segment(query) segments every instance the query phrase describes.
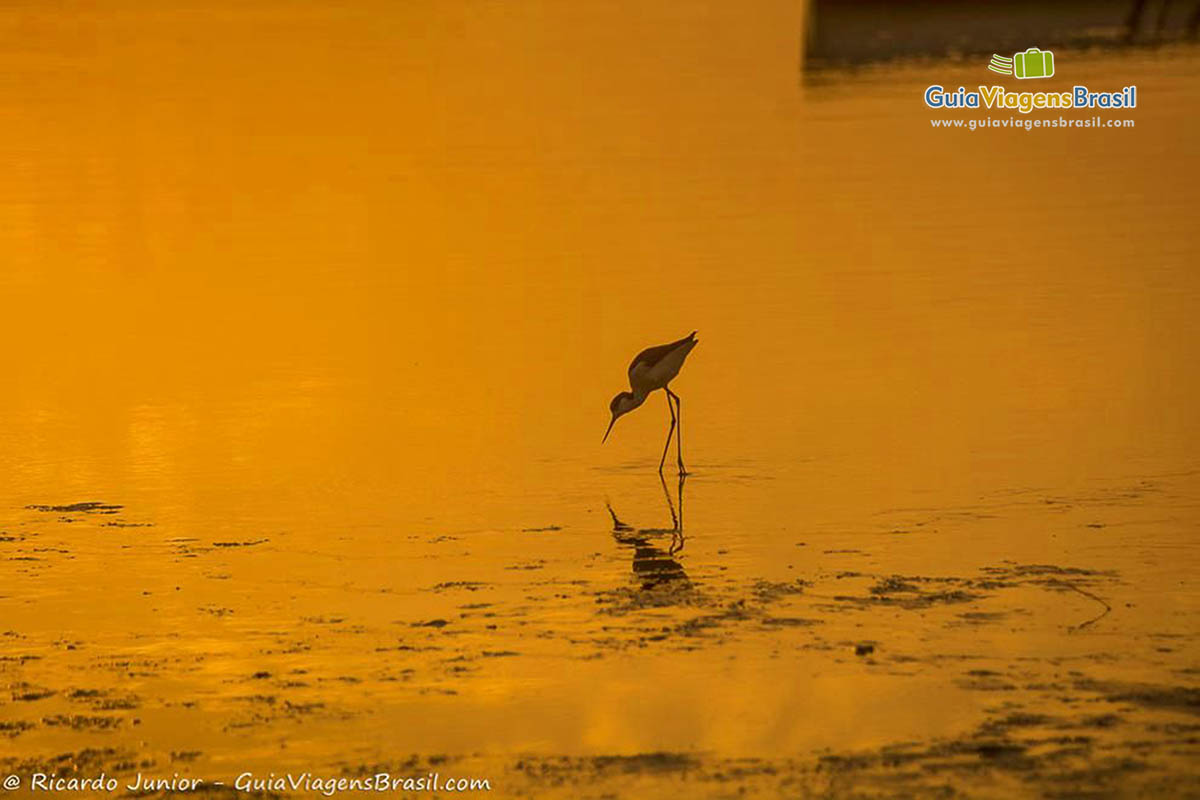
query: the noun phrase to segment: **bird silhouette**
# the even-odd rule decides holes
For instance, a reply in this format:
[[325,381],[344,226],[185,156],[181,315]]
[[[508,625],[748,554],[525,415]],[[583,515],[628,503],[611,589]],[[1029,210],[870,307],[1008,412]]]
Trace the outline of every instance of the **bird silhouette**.
[[645,349],[634,358],[628,369],[628,375],[631,391],[618,393],[610,403],[611,420],[602,442],[606,441],[618,418],[642,405],[649,394],[660,389],[666,393],[671,418],[670,427],[658,469],[661,475],[672,436],[676,433],[678,471],[681,476],[687,474],[682,455],[682,419],[680,399],[669,387],[669,383],[677,376],[685,360],[698,342],[694,331],[688,336],[674,342]]

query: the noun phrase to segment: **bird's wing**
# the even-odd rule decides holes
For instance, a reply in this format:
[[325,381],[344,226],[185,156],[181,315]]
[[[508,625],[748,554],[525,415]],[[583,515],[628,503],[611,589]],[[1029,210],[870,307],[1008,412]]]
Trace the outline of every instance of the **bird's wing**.
[[628,371],[631,382],[636,370],[651,368],[675,349],[694,340],[696,335],[696,330],[687,336],[674,342],[648,348],[639,353],[630,364]]

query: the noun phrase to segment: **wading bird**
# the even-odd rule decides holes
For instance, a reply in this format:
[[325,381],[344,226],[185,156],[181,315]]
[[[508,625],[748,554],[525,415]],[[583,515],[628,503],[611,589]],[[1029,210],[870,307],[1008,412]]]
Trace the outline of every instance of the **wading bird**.
[[694,330],[689,336],[671,343],[648,348],[637,355],[628,369],[628,374],[631,391],[618,393],[610,403],[611,420],[602,442],[606,440],[618,418],[640,406],[649,394],[659,389],[665,391],[671,416],[671,421],[659,468],[661,474],[670,443],[677,426],[679,430],[676,437],[678,471],[681,476],[687,474],[682,457],[682,428],[680,398],[669,389],[669,383],[679,372],[685,359],[698,342]]

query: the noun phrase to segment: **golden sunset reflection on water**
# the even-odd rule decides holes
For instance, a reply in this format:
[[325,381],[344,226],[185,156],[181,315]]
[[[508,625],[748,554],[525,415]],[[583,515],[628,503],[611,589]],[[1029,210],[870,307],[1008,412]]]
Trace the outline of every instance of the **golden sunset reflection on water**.
[[[902,744],[934,764],[908,788],[949,785],[969,797],[1039,796],[1070,770],[1077,789],[1184,797],[1194,768],[1200,421],[1197,52],[1188,46],[1059,54],[1054,88],[1139,86],[1133,130],[959,131],[931,129],[922,90],[990,80],[978,63],[897,64],[812,82],[799,73],[802,5],[580,3],[444,4],[205,2],[150,7],[134,2],[17,3],[0,8],[0,338],[6,342],[0,386],[0,576],[0,771],[25,773],[70,753],[85,775],[136,760],[205,778],[305,769],[331,774],[377,765],[491,777],[494,796],[719,796],[733,785],[759,797],[897,792],[876,760]],[[672,387],[682,398],[688,481],[655,474],[669,415],[658,393],[599,442],[633,354],[696,329],[700,342]],[[671,516],[683,503],[684,549],[669,553]],[[944,773],[959,758],[987,768]]]

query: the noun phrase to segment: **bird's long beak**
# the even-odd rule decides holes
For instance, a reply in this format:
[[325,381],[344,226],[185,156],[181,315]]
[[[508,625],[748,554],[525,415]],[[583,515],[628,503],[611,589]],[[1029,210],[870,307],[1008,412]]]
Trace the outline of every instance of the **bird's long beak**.
[[607,430],[602,440],[602,444],[607,440],[608,436],[612,429],[618,416],[614,415],[611,420]]

